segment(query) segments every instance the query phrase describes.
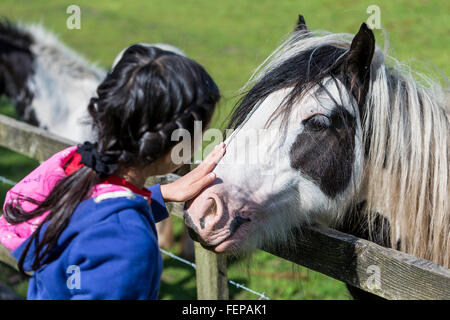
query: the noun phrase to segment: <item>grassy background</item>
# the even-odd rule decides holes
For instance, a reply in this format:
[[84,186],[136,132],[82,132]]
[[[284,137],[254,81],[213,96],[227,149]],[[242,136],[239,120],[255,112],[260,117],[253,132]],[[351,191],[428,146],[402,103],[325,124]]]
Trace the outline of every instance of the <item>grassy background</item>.
[[[389,34],[391,55],[401,60],[406,60],[419,70],[426,70],[430,66],[449,74],[450,30],[448,19],[450,11],[450,2],[442,0],[353,1],[349,0],[281,1],[270,0],[242,1],[223,0],[219,2],[203,0],[163,1],[148,0],[136,1],[79,0],[75,3],[81,7],[81,30],[70,30],[66,28],[66,8],[75,2],[60,0],[1,0],[0,5],[0,15],[15,21],[42,23],[46,28],[58,34],[63,41],[90,60],[108,69],[118,51],[131,44],[138,42],[166,42],[182,48],[189,56],[203,64],[221,88],[223,99],[214,117],[213,126],[222,127],[225,119],[236,99],[236,91],[245,83],[252,71],[281,41],[293,29],[299,12],[303,14],[310,29],[354,33],[367,18],[366,8],[373,3],[381,8],[381,22]],[[345,299],[349,297],[342,283],[303,268],[293,268],[291,264],[261,252],[254,255],[253,261],[244,263],[230,263],[229,277],[275,299]],[[195,298],[195,275],[192,269],[173,260],[164,258],[165,267],[162,279],[161,299]],[[36,162],[0,148],[0,175],[17,181],[36,166]],[[3,267],[0,271],[0,280],[9,283],[24,297],[26,291],[26,283]],[[253,295],[231,287],[231,297],[235,299],[254,299]],[[4,97],[0,102],[0,112],[13,116],[15,112]],[[384,40],[380,31],[376,31],[377,42],[382,45]],[[8,186],[0,186],[0,195],[2,200]],[[179,236],[182,221],[176,221],[176,231]],[[176,253],[180,250],[176,245],[172,250]]]

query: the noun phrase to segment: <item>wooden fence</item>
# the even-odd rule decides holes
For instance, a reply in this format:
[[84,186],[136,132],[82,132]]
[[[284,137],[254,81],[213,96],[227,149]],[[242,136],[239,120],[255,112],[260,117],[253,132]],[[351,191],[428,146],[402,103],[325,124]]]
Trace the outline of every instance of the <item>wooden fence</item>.
[[[334,230],[319,226],[311,226],[302,229],[302,234],[298,238],[297,243],[289,249],[260,248],[271,254],[322,273],[349,284],[388,299],[450,299],[450,270],[427,260],[422,259],[391,249],[382,247],[371,242]],[[2,115],[0,115],[0,145],[17,152],[42,162],[58,151],[74,143],[37,128]],[[228,299],[228,286],[226,257],[206,250],[196,243],[195,250],[197,289],[198,299]],[[15,261],[9,254],[8,250],[0,245],[0,261],[16,268]],[[172,181],[177,177],[172,175],[149,178],[147,184],[164,183]],[[183,205],[179,203],[168,203],[169,210],[174,216],[182,217]],[[378,282],[373,280],[374,272],[379,271]]]

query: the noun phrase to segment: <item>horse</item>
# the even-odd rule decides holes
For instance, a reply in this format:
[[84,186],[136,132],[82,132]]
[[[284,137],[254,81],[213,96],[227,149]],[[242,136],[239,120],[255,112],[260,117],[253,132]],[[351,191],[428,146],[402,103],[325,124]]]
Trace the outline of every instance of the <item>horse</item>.
[[20,119],[28,123],[45,129],[55,134],[77,142],[91,139],[89,127],[80,121],[85,117],[89,100],[94,95],[97,87],[106,75],[106,71],[96,65],[89,63],[81,56],[73,50],[62,43],[54,34],[47,31],[40,25],[18,25],[5,20],[0,23],[0,95],[6,95],[12,102]]
[[[75,142],[82,142],[93,138],[89,124],[86,120],[87,114],[87,106],[91,97],[95,96],[97,87],[106,76],[107,70],[89,62],[79,54],[60,41],[57,36],[38,24],[23,25],[4,20],[0,22],[0,96],[5,95],[15,107],[16,112],[20,119],[28,123]],[[170,219],[157,224],[160,248],[170,248],[175,240],[172,232],[172,222]],[[187,56],[180,48],[164,43],[139,43],[145,46],[152,46],[181,55]],[[183,257],[193,257],[193,243],[187,235],[183,241]],[[112,67],[116,65],[126,49],[124,49],[115,57]],[[187,172],[184,167],[183,173]]]
[[[184,217],[191,236],[209,250],[227,254],[251,253],[253,249],[264,246],[294,246],[295,229],[314,224],[335,228],[450,268],[449,155],[449,129],[450,111],[445,91],[435,79],[413,71],[385,53],[376,45],[373,32],[364,22],[356,35],[309,31],[301,14],[294,31],[252,74],[230,119],[230,132],[226,138],[226,153],[214,169],[217,179],[186,205]],[[351,294],[358,299],[358,292],[350,290]]]

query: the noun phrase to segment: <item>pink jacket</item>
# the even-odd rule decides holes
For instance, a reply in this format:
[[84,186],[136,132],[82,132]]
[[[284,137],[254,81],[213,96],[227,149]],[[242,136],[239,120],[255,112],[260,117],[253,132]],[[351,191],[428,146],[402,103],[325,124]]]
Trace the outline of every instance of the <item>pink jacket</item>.
[[[5,199],[5,204],[17,199],[19,194],[30,197],[32,195],[35,200],[40,201],[44,200],[49,194],[54,187],[65,175],[63,167],[66,162],[77,151],[77,146],[72,146],[62,151],[58,152],[30,173],[11,189],[7,193]],[[18,247],[32,234],[46,217],[48,213],[45,213],[40,216],[16,225],[9,224],[2,215],[0,218],[0,242],[11,251],[15,250]],[[128,188],[121,186],[109,184],[100,184],[95,187],[90,197],[97,197],[102,194],[108,193],[127,192],[131,192]],[[29,211],[34,210],[37,206],[29,202],[21,202],[22,209]]]

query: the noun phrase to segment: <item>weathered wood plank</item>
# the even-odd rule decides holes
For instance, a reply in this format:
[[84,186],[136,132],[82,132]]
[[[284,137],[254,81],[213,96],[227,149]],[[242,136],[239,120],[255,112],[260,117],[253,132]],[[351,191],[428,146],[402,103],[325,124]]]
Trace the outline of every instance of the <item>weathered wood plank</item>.
[[331,229],[319,226],[313,226],[308,228],[304,228],[299,235],[296,249],[285,250],[265,248],[264,250],[277,256],[320,272],[354,286],[388,299],[450,299],[450,270],[427,260],[422,259],[391,249],[382,247],[371,242]]
[[13,257],[9,251],[4,245],[0,244],[0,262],[1,262],[17,270],[18,270],[17,262],[14,257]]
[[0,145],[34,159],[42,162],[44,161],[57,152],[71,145],[75,145],[77,143],[50,133],[44,130],[16,120],[0,114]]
[[195,242],[196,282],[197,280],[197,300],[229,300],[228,284],[226,258],[226,255],[218,255],[210,251],[205,249],[197,242]]

